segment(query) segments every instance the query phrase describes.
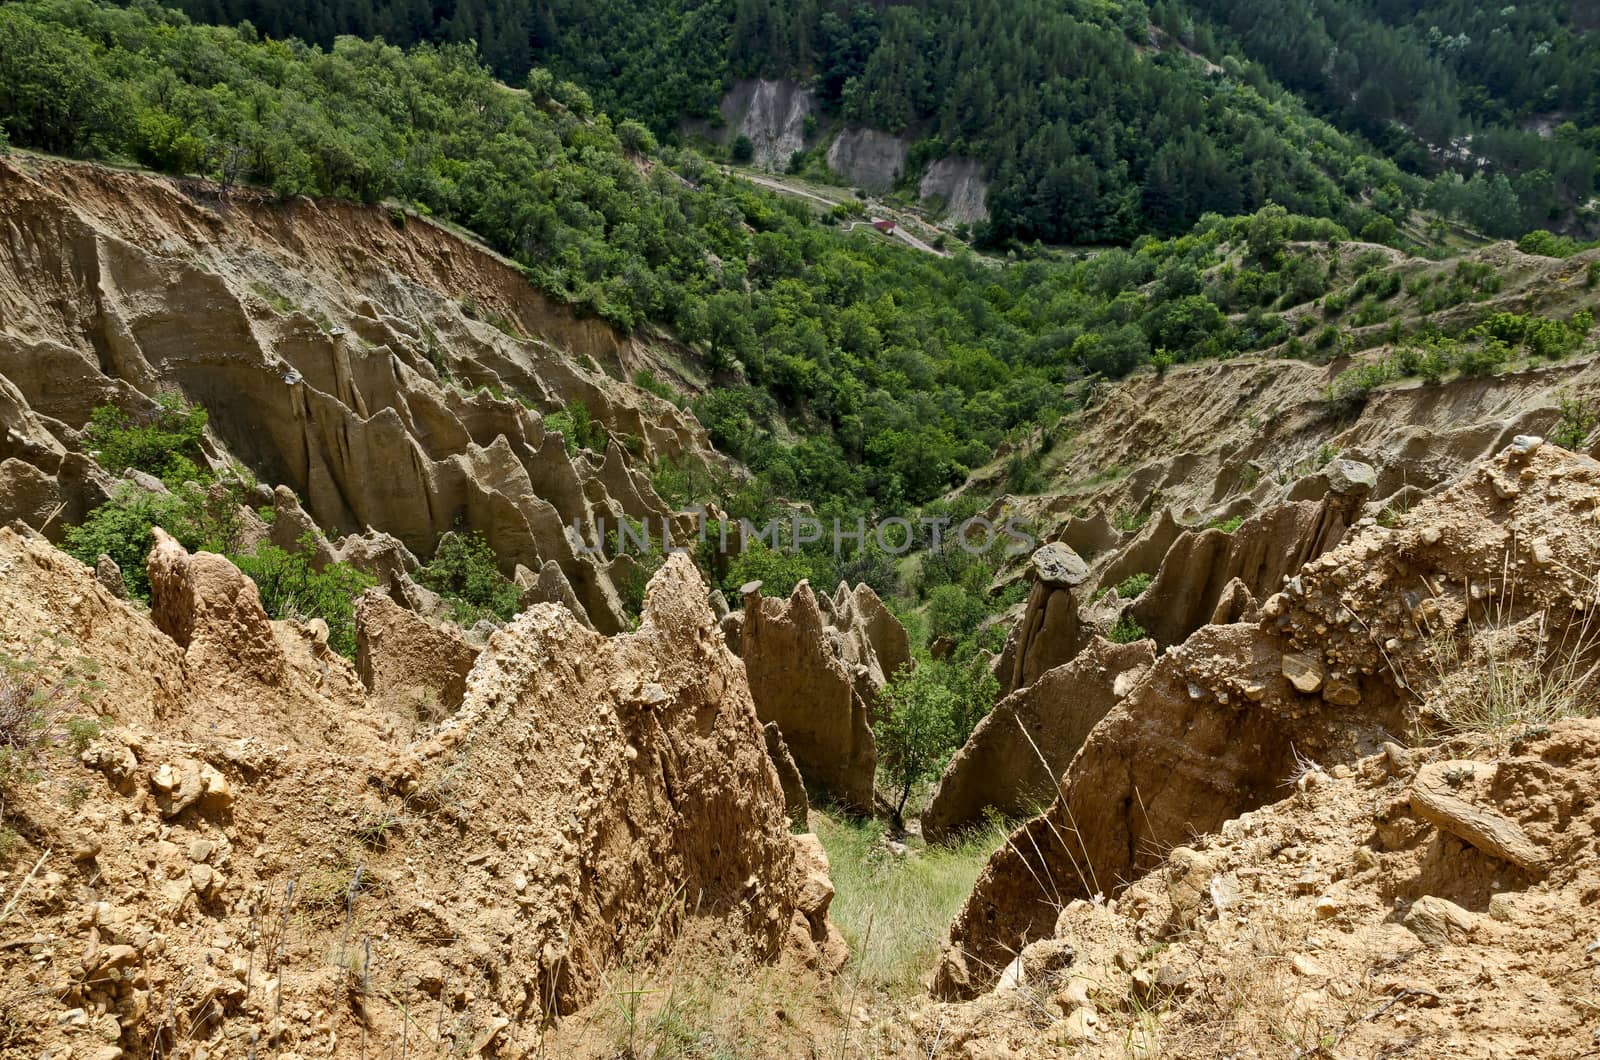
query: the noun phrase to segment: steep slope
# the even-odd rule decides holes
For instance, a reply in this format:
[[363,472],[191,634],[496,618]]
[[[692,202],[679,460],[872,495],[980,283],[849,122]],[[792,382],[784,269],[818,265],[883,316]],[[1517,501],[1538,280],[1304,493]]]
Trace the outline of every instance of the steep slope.
[[[955,924],[935,988],[946,997],[969,997],[993,981],[1018,948],[1043,934],[1061,903],[1116,892],[1168,847],[1263,803],[1303,762],[1349,762],[1397,736],[1459,721],[1461,710],[1492,708],[1456,701],[1480,699],[1508,665],[1572,674],[1563,709],[1575,708],[1593,694],[1588,623],[1600,545],[1591,516],[1600,464],[1525,437],[1442,493],[1412,508],[1393,529],[1371,526],[1305,566],[1262,606],[1257,621],[1205,626],[1163,656],[1094,729],[1061,778],[1058,799],[1045,814],[1019,829],[991,862]],[[1526,661],[1510,665],[1503,656],[1513,649]]]
[[[1067,901],[1042,940],[1022,950],[1002,986],[973,1004],[935,1006],[917,1015],[907,1045],[945,1056],[1066,1054],[1093,1058],[1135,1055],[1377,1055],[1398,1049],[1418,1055],[1477,1057],[1579,1053],[1591,1047],[1593,1026],[1588,995],[1571,984],[1592,978],[1597,921],[1592,900],[1596,877],[1591,789],[1600,765],[1600,722],[1568,721],[1529,731],[1509,748],[1464,739],[1436,749],[1407,752],[1396,745],[1357,762],[1307,772],[1276,801],[1177,848],[1112,901]],[[1532,865],[1485,837],[1485,821],[1534,847],[1542,860]]]
[[267,622],[253,584],[219,556],[158,544],[153,621],[97,585],[90,571],[37,538],[0,528],[1,698],[23,697],[42,720],[30,743],[8,742],[3,784],[7,945],[0,952],[0,1045],[8,1051],[98,1050],[97,1055],[251,1048],[357,1057],[375,1048],[511,1056],[535,1051],[551,1022],[591,1001],[612,969],[652,965],[688,936],[698,946],[760,963],[789,958],[825,977],[843,957],[825,915],[832,887],[810,837],[792,837],[741,667],[724,646],[693,565],[676,557],[651,582],[640,630],[611,640],[581,628],[565,609],[542,604],[496,635],[467,676],[461,708],[408,743],[369,701],[352,667],[303,626]]
[[[95,406],[114,405],[138,415],[172,392],[210,411],[219,462],[237,460],[262,480],[292,488],[317,524],[333,533],[387,532],[419,558],[431,555],[441,533],[463,526],[483,531],[507,574],[556,562],[595,622],[614,632],[623,621],[618,593],[603,557],[585,552],[568,528],[576,524],[592,539],[600,520],[660,519],[670,514],[642,471],[654,459],[708,456],[704,431],[671,404],[609,376],[647,362],[644,347],[549,303],[497,257],[422,220],[335,202],[280,203],[243,191],[218,200],[214,189],[65,164],[0,162],[0,373],[21,404],[4,453],[8,477],[37,483],[71,519],[104,497],[109,484],[77,471],[80,433]],[[568,455],[563,437],[546,431],[541,417],[570,403],[582,405],[612,436],[606,452]],[[27,518],[46,505],[17,489],[6,496],[6,514]],[[38,521],[59,534],[63,519]]]

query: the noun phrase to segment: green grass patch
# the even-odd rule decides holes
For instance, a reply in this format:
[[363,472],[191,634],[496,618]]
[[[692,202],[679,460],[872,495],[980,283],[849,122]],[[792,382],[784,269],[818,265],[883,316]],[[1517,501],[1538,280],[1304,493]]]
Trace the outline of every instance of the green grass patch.
[[994,823],[949,846],[911,846],[903,856],[892,853],[883,845],[884,823],[878,820],[850,820],[813,810],[813,825],[829,856],[836,895],[829,912],[850,945],[852,971],[866,984],[903,996],[919,992],[946,938],[948,927],[993,851],[1005,843],[1006,828]]

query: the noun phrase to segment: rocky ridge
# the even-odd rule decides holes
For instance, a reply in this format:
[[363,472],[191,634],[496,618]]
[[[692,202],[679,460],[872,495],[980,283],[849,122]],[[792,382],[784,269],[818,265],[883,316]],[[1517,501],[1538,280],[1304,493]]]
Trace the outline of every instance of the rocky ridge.
[[[758,961],[785,960],[823,976],[839,968],[844,948],[825,917],[832,892],[825,859],[809,836],[792,837],[740,664],[725,648],[697,572],[677,556],[651,581],[640,631],[610,639],[582,628],[566,608],[540,604],[494,635],[467,675],[460,707],[416,734],[369,700],[353,666],[321,645],[317,629],[267,621],[250,582],[223,559],[161,540],[152,559],[153,619],[104,590],[90,571],[37,536],[0,528],[0,648],[35,665],[3,680],[41,690],[53,729],[90,705],[103,720],[74,730],[80,751],[42,754],[37,782],[12,789],[5,818],[24,854],[4,879],[8,944],[0,952],[8,1043],[39,1055],[145,1056],[183,1041],[214,1055],[257,1050],[356,1056],[369,1047],[519,1056],[536,1049],[551,1021],[590,1001],[602,976],[623,961],[662,956],[687,934]],[[59,679],[92,671],[96,682],[80,706]]]

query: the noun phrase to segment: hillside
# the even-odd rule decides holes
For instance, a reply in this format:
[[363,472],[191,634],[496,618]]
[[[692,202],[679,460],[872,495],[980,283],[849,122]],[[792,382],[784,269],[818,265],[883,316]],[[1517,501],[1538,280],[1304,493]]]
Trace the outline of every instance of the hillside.
[[[1572,144],[1585,104],[1583,11],[1321,0],[1286,46],[1334,55],[1411,94],[1376,122],[1340,60],[1326,81],[1271,53],[1270,4],[154,6],[59,0],[0,3],[0,1058],[148,1059],[1578,1056],[1591,1047],[1600,772],[1600,246],[1585,243],[1570,187],[1522,233],[1541,155],[1461,163],[1472,200],[1508,205],[1515,239],[1487,240],[1439,190],[1458,186],[1414,103],[1442,116],[1456,149]],[[1065,222],[1095,245],[1044,245],[1021,228]],[[309,18],[321,46],[271,30]],[[1524,80],[1513,52],[1550,40]]]

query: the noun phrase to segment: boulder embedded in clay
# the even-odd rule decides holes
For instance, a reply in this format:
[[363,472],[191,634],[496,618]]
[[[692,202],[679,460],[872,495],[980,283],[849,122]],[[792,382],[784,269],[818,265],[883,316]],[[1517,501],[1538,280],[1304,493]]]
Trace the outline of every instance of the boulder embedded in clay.
[[1046,672],[1071,660],[1084,644],[1088,634],[1080,620],[1073,589],[1088,577],[1087,566],[1064,544],[1052,543],[1041,547],[1034,555],[1032,565],[1035,579],[1021,617],[1005,647],[997,674],[1003,695],[1028,686]]

